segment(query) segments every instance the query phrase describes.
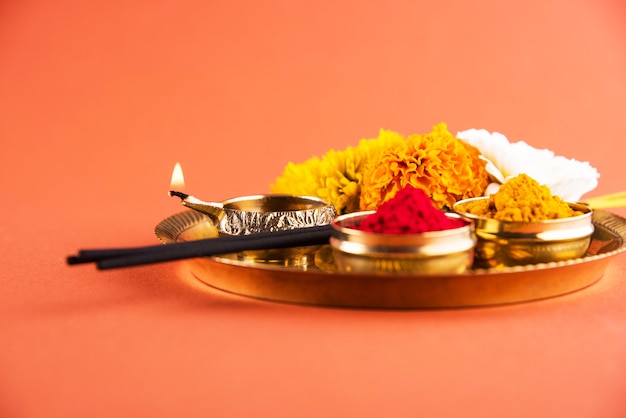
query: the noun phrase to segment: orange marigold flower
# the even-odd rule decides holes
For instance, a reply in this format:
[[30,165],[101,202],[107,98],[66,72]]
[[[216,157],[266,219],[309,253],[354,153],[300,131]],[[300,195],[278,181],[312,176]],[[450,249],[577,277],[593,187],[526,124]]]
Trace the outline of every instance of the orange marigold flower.
[[360,210],[375,210],[383,203],[391,199],[400,190],[409,185],[422,189],[431,197],[434,205],[440,208],[451,207],[460,199],[482,196],[488,184],[488,174],[485,168],[486,162],[480,158],[480,153],[478,149],[456,138],[449,132],[445,123],[441,123],[433,127],[432,132],[425,134],[416,134],[408,136],[405,141],[396,143],[381,152],[376,159],[371,160],[363,174],[360,198]]

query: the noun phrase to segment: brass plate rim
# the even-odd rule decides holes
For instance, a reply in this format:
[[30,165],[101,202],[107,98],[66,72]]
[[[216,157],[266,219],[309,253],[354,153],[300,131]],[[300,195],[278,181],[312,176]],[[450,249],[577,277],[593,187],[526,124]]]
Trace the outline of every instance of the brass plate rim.
[[[222,257],[200,257],[186,261],[195,277],[205,284],[224,291],[250,297],[277,302],[355,308],[411,309],[434,308],[457,308],[509,304],[560,296],[586,288],[601,279],[614,256],[626,250],[626,219],[609,212],[595,211],[593,224],[612,236],[611,250],[571,260],[523,266],[507,267],[496,269],[478,269],[456,274],[412,275],[355,274],[293,268],[266,264],[251,265]],[[207,216],[194,211],[185,211],[166,218],[156,226],[155,233],[158,239],[165,244],[181,240],[181,234],[198,235],[195,239],[199,239],[211,223]]]

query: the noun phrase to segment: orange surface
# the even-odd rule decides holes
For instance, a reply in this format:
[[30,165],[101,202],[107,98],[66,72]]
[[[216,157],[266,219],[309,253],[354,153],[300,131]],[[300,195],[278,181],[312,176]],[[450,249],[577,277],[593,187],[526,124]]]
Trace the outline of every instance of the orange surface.
[[91,266],[65,266],[65,257],[80,248],[155,244],[153,228],[160,220],[182,209],[166,194],[174,163],[182,162],[189,192],[211,201],[266,191],[288,160],[299,161],[333,148],[341,149],[386,127],[406,134],[425,132],[440,121],[453,130],[486,128],[572,158],[590,161],[602,174],[596,195],[624,190],[626,82],[626,8],[623,0],[499,2],[490,0],[433,2],[397,1],[334,2],[260,1],[235,2],[195,1],[167,2],[114,0],[105,2],[9,0],[0,3],[0,167],[4,185],[0,225],[0,417],[220,416],[327,417],[431,416],[446,417],[626,417],[626,257],[619,255],[600,282],[585,290],[555,299],[502,307],[429,311],[382,311],[305,307],[257,301],[204,287],[191,279],[183,261],[102,272]]

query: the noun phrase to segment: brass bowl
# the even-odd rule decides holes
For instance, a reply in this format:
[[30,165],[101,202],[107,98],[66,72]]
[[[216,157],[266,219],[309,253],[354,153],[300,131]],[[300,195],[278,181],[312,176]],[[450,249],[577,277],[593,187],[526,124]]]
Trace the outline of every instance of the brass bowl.
[[210,202],[201,200],[194,197],[176,192],[171,192],[184,197],[182,201],[183,205],[209,216],[213,221],[220,235],[244,235],[261,232],[268,232],[324,225],[328,225],[336,215],[336,211],[333,205],[317,197],[282,194],[253,195],[232,198],[222,202]]
[[[295,229],[329,224],[336,215],[334,206],[317,197],[276,194],[245,196],[230,199],[222,202],[222,213],[217,224],[219,235],[237,235]],[[311,264],[318,246],[307,246],[287,248],[243,251],[238,256],[240,260],[244,260],[276,265],[299,267],[305,269]]]
[[222,234],[237,235],[271,231],[285,230],[329,224],[336,215],[335,207],[316,197],[273,194],[275,195],[262,195],[238,197],[227,200],[222,203],[224,213],[217,227]]
[[568,203],[571,208],[584,214],[565,218],[532,222],[518,222],[497,220],[472,214],[463,210],[463,204],[475,201],[488,199],[488,197],[478,197],[459,201],[454,205],[453,210],[464,218],[472,221],[475,234],[477,238],[474,267],[481,268],[493,268],[555,262],[573,259],[584,256],[589,246],[594,228],[592,221],[592,209],[585,205],[577,203]]
[[355,228],[365,217],[373,213],[373,211],[349,213],[337,217],[331,222],[332,230],[330,244],[338,270],[345,273],[364,273],[387,274],[391,273],[418,274],[439,274],[462,273],[472,265],[474,248],[476,240],[471,228],[471,221],[465,220],[456,214],[450,213],[445,216],[463,220],[465,224],[459,228],[415,234],[385,234],[362,231]]

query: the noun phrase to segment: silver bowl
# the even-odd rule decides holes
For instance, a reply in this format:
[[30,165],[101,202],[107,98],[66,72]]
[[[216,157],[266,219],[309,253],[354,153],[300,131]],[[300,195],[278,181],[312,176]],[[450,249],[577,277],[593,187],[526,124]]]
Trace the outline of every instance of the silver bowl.
[[173,192],[182,199],[182,205],[203,213],[212,218],[220,234],[225,235],[244,235],[261,232],[268,232],[301,228],[313,226],[328,225],[336,215],[334,206],[317,197],[280,194],[254,195],[237,197],[221,202],[207,202],[185,194]]

